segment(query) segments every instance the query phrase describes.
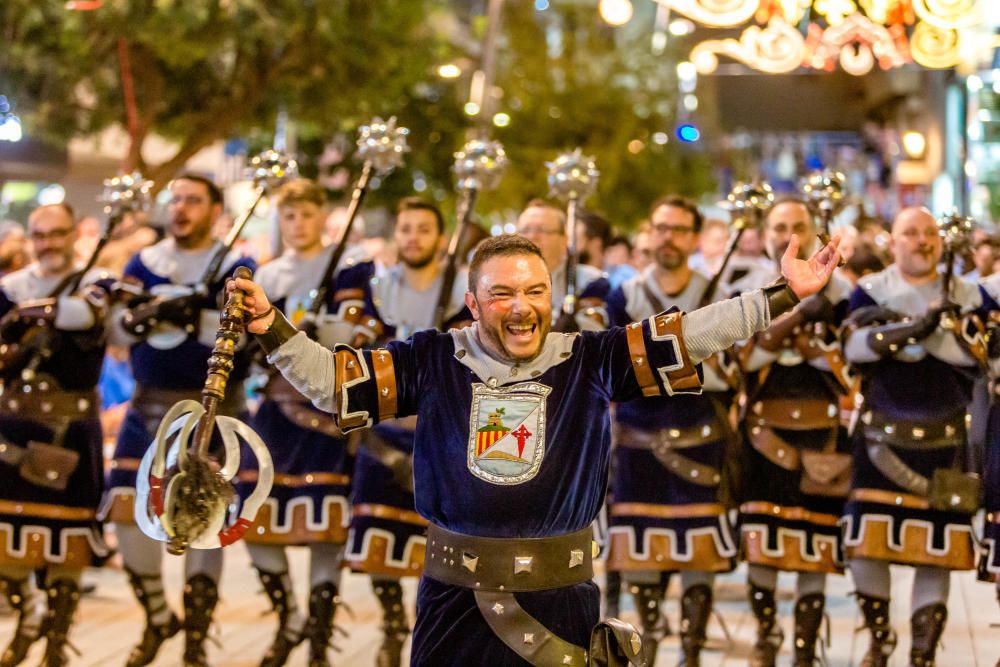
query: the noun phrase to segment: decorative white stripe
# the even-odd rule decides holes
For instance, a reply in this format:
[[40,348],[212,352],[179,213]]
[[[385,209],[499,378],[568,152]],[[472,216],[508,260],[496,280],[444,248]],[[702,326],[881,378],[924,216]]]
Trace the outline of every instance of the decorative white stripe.
[[911,528],[924,528],[926,532],[925,552],[930,556],[945,557],[950,555],[952,533],[958,534],[973,543],[974,537],[971,525],[946,524],[944,534],[945,547],[941,549],[933,548],[934,522],[913,518],[907,518],[902,521],[900,533],[900,538],[903,542],[893,542],[893,524],[895,519],[892,515],[864,513],[861,517],[861,526],[857,539],[852,539],[854,516],[849,514],[841,518],[840,523],[844,526],[843,537],[845,546],[850,547],[861,546],[865,541],[864,537],[869,524],[880,523],[884,524],[888,548],[895,552],[904,553],[905,532]]
[[[652,561],[656,558],[651,555],[651,540],[655,535],[670,538],[670,559],[680,562],[691,562],[694,554],[694,538],[701,535],[711,536],[719,556],[727,558],[736,557],[737,547],[729,526],[723,518],[719,517],[718,525],[681,531],[665,528],[648,528],[644,530],[643,543],[641,551],[637,547],[636,529],[632,526],[613,526],[608,531],[612,539],[615,534],[625,534],[628,540],[629,556],[632,560]],[[685,548],[683,554],[678,548],[683,541]],[[677,533],[683,534],[683,540],[679,539]]]
[[287,523],[283,525],[278,522],[281,514],[278,499],[269,497],[264,504],[270,508],[270,514],[271,520],[266,530],[272,534],[278,534],[289,533],[293,527],[291,519],[297,506],[304,506],[306,514],[306,529],[310,531],[325,531],[331,526],[331,507],[335,505],[339,506],[341,510],[341,518],[340,527],[345,528],[350,524],[349,506],[346,498],[342,496],[323,496],[319,522],[314,522],[312,518],[315,514],[314,509],[314,501],[312,497],[305,496],[291,499],[287,502],[284,517],[288,519]]
[[[134,503],[136,492],[135,487],[129,486],[111,487],[106,490],[102,502],[98,508],[96,518],[100,521],[105,521],[114,503],[115,499],[119,496],[129,499]],[[127,523],[134,523],[134,521],[130,521]],[[125,522],[116,522],[120,524]]]
[[4,548],[5,553],[16,558],[26,558],[28,544],[32,541],[28,535],[29,531],[35,535],[42,534],[44,544],[43,551],[47,561],[57,563],[65,562],[69,547],[68,542],[71,536],[82,536],[86,538],[92,551],[99,556],[105,556],[108,552],[106,546],[100,542],[92,529],[84,527],[66,528],[58,529],[60,541],[60,554],[56,554],[53,550],[53,541],[52,530],[45,526],[30,524],[21,526],[21,541],[22,549],[18,550],[14,549],[15,528],[12,524],[0,522],[0,533],[6,534],[7,538]]
[[821,545],[825,543],[829,546],[830,556],[835,562],[840,560],[837,549],[839,536],[823,535],[815,532],[812,536],[812,546],[815,555],[807,554],[806,547],[809,543],[808,535],[805,530],[788,528],[784,526],[777,526],[777,549],[768,549],[770,526],[764,524],[743,524],[741,528],[741,533],[745,541],[747,533],[758,532],[761,552],[766,556],[772,558],[785,558],[784,538],[789,537],[797,540],[800,548],[799,558],[805,562],[818,563],[823,561],[826,557]]
[[987,572],[996,575],[1000,575],[1000,554],[998,554],[998,549],[1000,545],[996,539],[992,538],[984,538],[980,544],[984,566]]
[[363,538],[361,550],[357,552],[351,550],[354,543],[355,529],[349,531],[347,543],[348,547],[345,560],[349,562],[366,562],[371,546],[371,540],[376,536],[384,537],[387,545],[385,563],[392,567],[407,570],[412,570],[411,565],[413,558],[413,550],[418,546],[426,546],[426,537],[422,535],[410,535],[404,548],[402,559],[398,560],[393,558],[396,536],[392,533],[380,528],[369,527],[365,531]]

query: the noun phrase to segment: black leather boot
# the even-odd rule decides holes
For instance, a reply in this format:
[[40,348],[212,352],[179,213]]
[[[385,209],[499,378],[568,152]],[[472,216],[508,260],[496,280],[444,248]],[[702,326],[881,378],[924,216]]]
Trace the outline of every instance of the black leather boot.
[[383,611],[383,641],[376,659],[376,667],[399,667],[401,662],[401,655],[404,644],[410,631],[409,625],[403,604],[402,588],[399,582],[394,580],[373,580],[372,585]]
[[757,639],[752,649],[749,661],[750,667],[774,667],[777,655],[783,640],[784,635],[780,627],[777,623],[777,612],[775,594],[773,590],[758,587],[750,583],[749,594],[749,599],[751,610],[757,621]]
[[309,600],[309,614],[304,633],[309,640],[309,667],[331,667],[327,653],[330,647],[334,626],[333,622],[336,609],[340,601],[336,585],[331,582],[326,582],[312,588]]
[[713,592],[710,586],[706,584],[696,584],[684,591],[681,600],[681,615],[680,636],[682,653],[680,664],[684,667],[700,667],[700,654],[705,644],[707,626],[712,606]]
[[911,640],[910,663],[911,667],[934,667],[936,650],[947,620],[947,606],[942,603],[935,603],[923,607],[912,614],[911,621]]
[[617,571],[608,571],[606,574],[605,599],[605,618],[617,618],[620,612],[621,574]]
[[889,611],[889,600],[871,597],[858,593],[857,597],[865,622],[865,627],[869,630],[871,637],[871,642],[868,650],[862,660],[860,667],[887,667],[889,659],[896,645],[897,640],[896,635],[890,624]]
[[825,595],[820,592],[803,596],[796,601],[794,612],[795,627],[794,642],[794,667],[815,667],[816,655],[816,646],[823,617],[825,604]]
[[32,613],[37,604],[32,593],[27,579],[18,580],[5,578],[0,578],[0,589],[8,601],[12,609],[17,615],[17,625],[12,639],[0,658],[0,667],[15,667],[23,662],[32,645],[44,634],[44,616],[38,613]]
[[159,593],[151,596],[147,588],[150,582],[160,582],[161,578],[157,575],[139,575],[126,569],[130,584],[137,599],[143,607],[146,617],[146,623],[140,643],[133,648],[127,660],[126,667],[142,667],[154,661],[161,646],[166,640],[176,635],[181,629],[181,622],[175,614],[171,611],[169,618],[165,623],[157,625],[152,621],[153,617],[163,611],[167,605],[161,589]]
[[60,579],[47,587],[48,603],[48,611],[44,622],[47,644],[42,663],[43,667],[63,667],[68,664],[69,658],[66,654],[67,649],[71,648],[68,642],[68,633],[72,623],[73,617],[80,600],[80,587],[75,581],[67,579]]
[[263,587],[272,605],[273,610],[277,613],[279,622],[275,638],[272,644],[262,661],[260,667],[279,667],[284,666],[292,650],[304,640],[305,635],[302,629],[294,630],[289,627],[289,621],[295,608],[294,595],[287,573],[274,573],[261,569],[257,569],[258,574]]
[[664,588],[662,584],[634,584],[629,584],[629,591],[633,596],[636,609],[639,616],[642,629],[642,655],[648,667],[654,666],[659,643],[664,638],[663,617],[661,610],[661,605],[664,595]]
[[183,659],[184,667],[207,667],[208,663],[204,644],[207,638],[214,611],[219,599],[217,584],[206,574],[196,574],[187,580],[183,593],[185,644]]

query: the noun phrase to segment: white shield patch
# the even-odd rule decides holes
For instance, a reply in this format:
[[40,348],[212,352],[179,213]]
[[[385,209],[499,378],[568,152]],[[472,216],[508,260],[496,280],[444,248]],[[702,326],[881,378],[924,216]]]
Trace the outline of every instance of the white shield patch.
[[494,484],[508,485],[519,484],[531,479],[537,474],[544,455],[545,443],[546,399],[552,388],[533,382],[528,382],[505,387],[492,388],[480,383],[473,384],[473,398],[471,407],[467,463],[469,469],[475,476]]

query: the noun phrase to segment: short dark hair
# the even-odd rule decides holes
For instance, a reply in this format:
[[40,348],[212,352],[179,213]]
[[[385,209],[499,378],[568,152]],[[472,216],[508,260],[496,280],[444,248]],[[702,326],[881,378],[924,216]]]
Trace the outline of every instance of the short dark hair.
[[468,278],[468,291],[475,293],[475,287],[478,282],[482,265],[491,259],[497,257],[524,255],[534,255],[544,262],[540,249],[532,242],[521,236],[513,234],[507,234],[489,238],[480,243],[471,259]]
[[434,215],[439,234],[444,234],[445,230],[444,218],[439,208],[431,202],[419,197],[412,196],[406,197],[399,201],[396,208],[396,222],[398,222],[399,214],[405,211],[414,210],[418,210],[429,211]]
[[173,181],[180,180],[187,180],[199,183],[205,186],[209,195],[210,203],[224,205],[224,198],[222,190],[210,179],[204,176],[191,172],[184,172],[174,177]]
[[688,212],[693,216],[693,228],[695,233],[700,233],[703,222],[703,217],[696,203],[691,199],[680,195],[670,194],[657,199],[650,208],[650,218],[654,214],[657,209],[664,206],[679,208]]
[[873,250],[861,244],[846,262],[846,268],[856,275],[860,277],[870,273],[875,273],[884,269],[886,265]]
[[579,221],[583,226],[585,230],[585,235],[587,239],[599,238],[602,242],[602,246],[606,248],[609,244],[613,235],[610,222],[601,214],[587,210],[582,210],[579,215]]
[[628,250],[630,254],[633,249],[633,244],[627,236],[620,234],[618,234],[611,237],[609,241],[606,245],[606,248],[610,248],[619,245],[624,245]]

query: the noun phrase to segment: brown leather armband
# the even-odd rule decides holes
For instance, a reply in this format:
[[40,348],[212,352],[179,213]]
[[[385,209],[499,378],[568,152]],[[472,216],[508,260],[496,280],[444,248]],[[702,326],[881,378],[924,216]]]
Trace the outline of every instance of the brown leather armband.
[[397,413],[397,389],[393,362],[391,354],[387,349],[379,349],[373,351],[371,355],[373,370],[378,393],[379,415],[379,421],[394,418]]
[[279,309],[274,309],[274,319],[271,325],[265,333],[261,334],[254,334],[257,340],[266,354],[270,354],[295,335],[298,331],[294,325],[293,326]]
[[629,352],[636,379],[644,397],[660,396],[660,391],[650,367],[644,339],[642,325],[639,321],[626,326],[626,335]]
[[770,317],[772,321],[782,314],[791,310],[799,303],[800,299],[788,285],[786,280],[782,277],[767,286],[763,288],[768,304]]

